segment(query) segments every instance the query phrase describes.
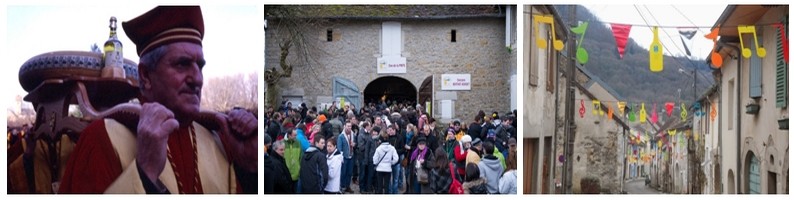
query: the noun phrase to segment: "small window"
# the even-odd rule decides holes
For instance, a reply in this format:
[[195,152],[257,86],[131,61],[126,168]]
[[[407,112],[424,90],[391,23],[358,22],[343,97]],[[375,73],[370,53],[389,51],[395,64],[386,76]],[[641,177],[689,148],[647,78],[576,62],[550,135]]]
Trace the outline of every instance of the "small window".
[[457,31],[454,29],[452,29],[451,32],[451,42],[455,42],[457,41],[456,39],[456,35]]
[[326,36],[326,41],[330,42],[333,41],[333,30],[331,29],[327,29]]

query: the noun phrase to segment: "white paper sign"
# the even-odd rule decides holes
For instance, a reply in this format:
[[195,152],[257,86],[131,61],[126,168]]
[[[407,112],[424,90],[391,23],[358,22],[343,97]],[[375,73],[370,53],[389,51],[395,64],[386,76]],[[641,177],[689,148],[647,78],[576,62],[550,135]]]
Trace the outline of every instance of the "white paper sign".
[[471,90],[471,75],[469,74],[442,74],[441,77],[441,90]]
[[400,73],[402,74],[407,73],[407,69],[406,58],[404,57],[394,56],[390,56],[388,57],[382,57],[377,59],[377,73],[380,74],[391,74]]

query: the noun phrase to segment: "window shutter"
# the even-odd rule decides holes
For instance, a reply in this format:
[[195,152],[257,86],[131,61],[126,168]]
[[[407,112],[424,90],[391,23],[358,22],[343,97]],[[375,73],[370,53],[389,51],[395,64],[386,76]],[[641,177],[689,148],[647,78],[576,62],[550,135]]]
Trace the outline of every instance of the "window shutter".
[[[761,58],[757,56],[758,55],[754,52],[758,51],[754,49],[752,56],[750,58],[750,65],[749,88],[750,86],[749,93],[750,98],[760,98],[762,94],[762,76],[761,74],[762,70],[761,66],[762,62]],[[754,41],[748,40],[744,40],[751,42],[747,42],[752,48],[756,48],[755,47]],[[758,37],[758,42],[763,44],[761,37]]]
[[[786,108],[787,106],[788,95],[787,82],[787,64],[784,59],[783,45],[787,45],[782,42],[782,36],[780,32],[776,30],[777,40],[776,69],[776,108]],[[784,17],[783,21],[784,27],[787,35],[787,17]]]

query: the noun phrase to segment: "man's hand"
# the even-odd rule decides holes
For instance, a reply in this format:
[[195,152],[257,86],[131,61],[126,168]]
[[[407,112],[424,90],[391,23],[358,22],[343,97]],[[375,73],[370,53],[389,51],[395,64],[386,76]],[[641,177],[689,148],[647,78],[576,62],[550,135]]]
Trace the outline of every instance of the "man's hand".
[[167,152],[168,138],[171,133],[179,127],[179,123],[174,117],[173,112],[162,105],[158,103],[144,103],[141,108],[141,114],[138,124],[136,140],[137,140],[137,153],[136,157],[138,166],[147,178],[152,181],[156,181],[164,169],[167,156]]
[[253,114],[241,109],[235,109],[229,112],[227,120],[232,136],[227,138],[227,140],[231,146],[227,147],[232,155],[234,164],[250,172],[257,172],[257,160],[258,156],[257,147],[257,120]]

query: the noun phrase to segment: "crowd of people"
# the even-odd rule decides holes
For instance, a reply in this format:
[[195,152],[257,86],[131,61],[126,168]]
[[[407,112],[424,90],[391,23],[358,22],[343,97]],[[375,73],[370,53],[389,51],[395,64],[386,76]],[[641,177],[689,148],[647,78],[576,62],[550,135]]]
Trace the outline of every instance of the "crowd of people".
[[264,193],[269,194],[454,194],[516,194],[517,188],[516,110],[500,117],[498,111],[488,115],[483,111],[479,111],[468,126],[457,120],[442,126],[419,105],[414,107],[412,102],[381,102],[370,103],[359,109],[352,104],[337,105],[337,101],[324,108],[309,107],[304,103],[294,107],[290,102],[283,102],[279,108],[266,108],[265,123]]

